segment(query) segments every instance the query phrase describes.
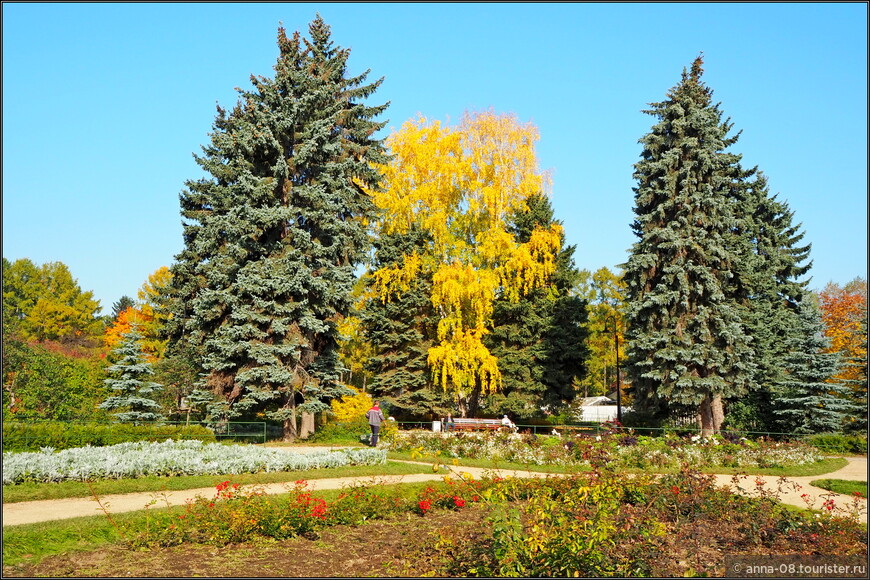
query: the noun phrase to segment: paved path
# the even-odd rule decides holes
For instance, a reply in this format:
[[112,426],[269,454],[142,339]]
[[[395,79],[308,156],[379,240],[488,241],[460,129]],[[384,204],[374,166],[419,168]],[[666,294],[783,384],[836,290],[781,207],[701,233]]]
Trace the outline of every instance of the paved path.
[[[93,497],[34,501],[3,504],[2,514],[3,526],[7,526],[102,514],[102,509]],[[780,501],[801,507],[808,507],[801,495],[806,494],[813,508],[820,509],[826,499],[833,499],[837,510],[847,510],[854,499],[848,496],[837,494],[809,485],[810,480],[821,479],[842,479],[867,481],[867,457],[848,457],[849,464],[841,470],[819,476],[786,478],[799,487],[790,484],[783,487],[780,496]],[[214,497],[215,487],[178,491],[137,493],[101,496],[100,501],[111,514],[141,510],[156,500],[153,506],[180,505],[199,496]],[[359,482],[374,481],[382,483],[405,483],[442,480],[444,472],[356,478],[352,477],[308,480],[309,488],[313,490],[339,489]],[[780,478],[772,476],[747,476],[740,483],[740,487],[755,495],[757,479],[765,490],[775,490],[778,486]],[[452,468],[456,471],[469,473],[477,479],[495,470],[460,466]],[[524,471],[498,470],[501,476],[528,477],[544,477],[545,473]],[[293,483],[278,483],[263,486],[267,494],[285,493]],[[732,475],[716,475],[719,485],[733,487]],[[858,501],[863,510],[859,517],[863,523],[867,521],[866,499]],[[309,452],[319,448],[307,448],[293,447],[292,452]]]
[[[833,500],[834,513],[842,514],[858,509],[860,522],[867,523],[867,498],[857,499],[851,496],[835,493],[810,485],[810,481],[822,479],[837,479],[859,481],[868,481],[867,457],[846,457],[849,463],[841,469],[833,472],[816,476],[801,476],[782,478],[775,476],[758,476],[752,475],[742,477],[738,483],[739,488],[745,492],[757,496],[759,492],[778,492],[780,502],[792,505],[822,509],[824,501]],[[735,490],[733,475],[716,475],[717,483]]]

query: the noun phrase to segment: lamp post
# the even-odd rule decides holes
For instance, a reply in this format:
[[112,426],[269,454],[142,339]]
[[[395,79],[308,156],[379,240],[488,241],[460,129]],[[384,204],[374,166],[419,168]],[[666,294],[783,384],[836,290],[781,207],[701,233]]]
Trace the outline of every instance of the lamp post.
[[619,362],[619,351],[618,330],[616,316],[615,314],[608,317],[608,319],[612,321],[613,327],[613,332],[615,351],[616,388],[617,420],[622,425],[621,393],[620,369]]

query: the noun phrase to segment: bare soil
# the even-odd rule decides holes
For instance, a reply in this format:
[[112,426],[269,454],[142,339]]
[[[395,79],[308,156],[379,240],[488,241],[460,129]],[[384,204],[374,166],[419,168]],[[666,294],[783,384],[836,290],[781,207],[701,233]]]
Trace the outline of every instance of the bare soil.
[[438,576],[434,562],[421,556],[442,530],[464,530],[467,535],[476,533],[486,513],[475,506],[459,511],[438,511],[422,516],[405,514],[390,520],[374,521],[361,526],[336,526],[323,529],[316,538],[299,537],[284,541],[263,541],[225,546],[187,545],[136,552],[124,546],[112,546],[93,551],[51,556],[34,565],[3,566],[3,577],[290,577],[305,578],[328,577],[418,577],[433,572]]

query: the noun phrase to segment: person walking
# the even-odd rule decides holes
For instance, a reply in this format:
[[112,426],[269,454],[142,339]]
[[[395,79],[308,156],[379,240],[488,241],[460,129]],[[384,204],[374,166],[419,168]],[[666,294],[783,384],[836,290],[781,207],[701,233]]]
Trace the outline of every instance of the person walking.
[[378,437],[381,424],[385,419],[379,405],[378,401],[374,401],[373,407],[369,409],[366,414],[372,433],[370,447],[376,447],[378,442]]

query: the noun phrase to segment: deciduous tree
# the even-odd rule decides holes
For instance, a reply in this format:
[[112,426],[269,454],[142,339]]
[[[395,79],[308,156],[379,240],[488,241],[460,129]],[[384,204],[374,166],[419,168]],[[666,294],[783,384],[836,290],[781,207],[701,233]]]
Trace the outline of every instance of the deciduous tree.
[[620,372],[620,383],[624,372],[625,348],[624,332],[625,328],[625,285],[620,274],[614,273],[604,266],[593,273],[584,270],[578,294],[586,299],[588,306],[588,331],[587,348],[589,352],[586,375],[577,384],[583,396],[609,395],[616,387],[617,355],[621,364]]
[[867,396],[867,288],[866,279],[859,277],[843,286],[830,282],[820,294],[819,298],[826,335],[830,341],[829,351],[839,353],[843,364],[839,371],[831,380],[846,385],[849,389],[851,400],[860,411],[846,418],[847,430],[860,431],[866,430],[868,401]]
[[[452,398],[433,382],[427,361],[428,352],[437,339],[438,316],[431,300],[432,284],[432,272],[422,270],[408,284],[394,288],[386,299],[382,299],[377,279],[370,275],[364,276],[362,281],[366,289],[362,297],[360,312],[360,334],[372,350],[364,365],[365,371],[372,377],[367,391],[390,408],[392,413],[403,418],[439,417],[453,411]],[[413,223],[407,231],[381,234],[375,241],[375,252],[371,267],[377,272],[401,268],[410,257],[424,254],[432,240],[427,233]]]
[[50,262],[37,267],[28,259],[20,259],[10,264],[4,257],[3,264],[3,277],[4,313],[9,312],[9,322],[14,325],[21,338],[30,341],[53,340],[70,343],[88,344],[97,341],[103,330],[102,321],[96,316],[100,309],[100,302],[94,299],[91,291],[83,292],[66,265],[61,262]]
[[527,243],[518,243],[506,229],[506,220],[511,213],[525,207],[527,198],[543,191],[547,177],[538,170],[534,147],[538,131],[530,124],[520,124],[513,115],[499,115],[491,111],[465,115],[458,127],[450,127],[421,118],[407,122],[387,140],[394,161],[378,168],[384,173],[383,190],[370,190],[376,204],[385,211],[377,226],[379,234],[405,233],[414,225],[424,231],[430,240],[425,251],[408,255],[397,265],[372,272],[379,296],[386,301],[396,290],[406,290],[419,276],[432,277],[431,301],[439,316],[436,343],[428,351],[428,363],[442,389],[455,395],[461,414],[475,413],[481,396],[498,391],[502,380],[497,361],[481,341],[489,326],[496,295],[515,300],[542,284],[555,271],[555,259],[560,243],[561,226],[534,229]]

